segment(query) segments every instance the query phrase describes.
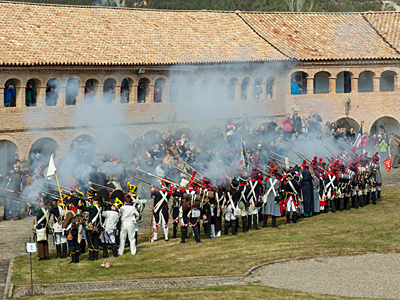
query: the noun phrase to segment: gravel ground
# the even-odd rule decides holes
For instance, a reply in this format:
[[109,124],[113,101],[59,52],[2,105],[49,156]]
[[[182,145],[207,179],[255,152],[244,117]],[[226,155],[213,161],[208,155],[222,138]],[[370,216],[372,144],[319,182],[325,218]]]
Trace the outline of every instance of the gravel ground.
[[343,256],[328,258],[318,258],[306,260],[297,260],[263,266],[257,269],[246,278],[246,282],[279,288],[295,290],[311,293],[317,293],[352,297],[375,298],[400,299],[400,254],[371,254],[350,256]]

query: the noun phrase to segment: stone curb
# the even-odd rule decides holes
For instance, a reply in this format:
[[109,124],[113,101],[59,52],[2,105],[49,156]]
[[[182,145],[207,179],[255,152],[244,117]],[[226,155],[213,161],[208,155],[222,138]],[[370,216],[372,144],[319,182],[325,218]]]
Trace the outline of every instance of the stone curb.
[[[12,272],[12,268],[14,260],[14,257],[13,257],[10,259],[9,266],[6,281],[5,287],[4,289],[3,300],[5,300],[10,297],[10,286],[9,288]],[[12,294],[12,291],[11,292]]]
[[[86,293],[90,290],[90,293],[99,292],[105,292],[129,290],[152,290],[175,289],[218,286],[235,285],[245,285],[244,279],[243,275],[235,275],[231,276],[221,276],[195,277],[160,279],[143,279],[137,280],[115,281],[89,282],[84,282],[57,284],[34,284],[34,293],[37,295],[42,295],[46,296],[51,295],[63,294]],[[17,288],[14,293],[13,297],[23,297],[30,296],[30,285],[25,285]]]

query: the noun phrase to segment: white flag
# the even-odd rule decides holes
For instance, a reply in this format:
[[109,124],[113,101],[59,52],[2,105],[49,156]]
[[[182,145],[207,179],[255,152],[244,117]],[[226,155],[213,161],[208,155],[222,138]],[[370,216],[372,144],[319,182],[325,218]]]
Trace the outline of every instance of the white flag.
[[47,173],[47,177],[51,176],[55,174],[56,169],[53,158],[53,155],[51,155],[49,164]]

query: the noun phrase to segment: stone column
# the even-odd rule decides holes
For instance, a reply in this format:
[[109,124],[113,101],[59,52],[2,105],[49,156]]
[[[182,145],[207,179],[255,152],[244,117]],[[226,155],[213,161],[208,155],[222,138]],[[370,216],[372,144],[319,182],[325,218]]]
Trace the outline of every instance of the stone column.
[[0,87],[0,100],[1,104],[0,102],[0,107],[4,107],[4,91],[5,87]]
[[16,91],[16,107],[20,108],[21,107],[26,106],[26,87],[24,86],[17,86],[15,87]]
[[351,77],[351,90],[352,94],[354,92],[358,92],[358,77]]
[[336,77],[329,77],[329,93],[336,93]]
[[78,90],[78,94],[76,98],[76,105],[80,105],[84,104],[85,87],[84,85],[82,86],[80,86]]
[[147,91],[146,98],[146,103],[154,103],[154,85],[150,85],[146,86],[146,93]]
[[380,90],[380,76],[374,76],[373,79],[373,92],[379,92]]
[[137,92],[138,88],[137,85],[133,84],[130,84],[129,87],[129,104],[133,104],[137,103]]
[[[306,78],[307,94],[309,95],[314,94],[314,78],[312,77],[308,77]],[[304,89],[304,84],[303,87]]]
[[112,101],[112,103],[116,102],[116,104],[121,104],[121,85],[116,85],[115,87],[114,85],[115,97],[116,95],[115,100]]
[[46,88],[46,86],[39,86],[35,89],[37,89],[37,96],[36,105],[37,107],[41,107],[45,106]]
[[166,84],[163,89],[162,92],[162,97],[161,102],[163,103],[167,103],[169,99],[170,90],[170,86]]
[[234,89],[235,93],[234,97],[235,96],[233,100],[241,100],[241,84],[238,83],[238,85],[237,83]]
[[93,104],[97,104],[96,101],[100,103],[103,103],[103,90],[104,86],[101,84],[100,84],[96,87],[95,98],[95,103]]
[[56,106],[58,107],[66,105],[66,86],[61,86],[58,90],[58,97]]

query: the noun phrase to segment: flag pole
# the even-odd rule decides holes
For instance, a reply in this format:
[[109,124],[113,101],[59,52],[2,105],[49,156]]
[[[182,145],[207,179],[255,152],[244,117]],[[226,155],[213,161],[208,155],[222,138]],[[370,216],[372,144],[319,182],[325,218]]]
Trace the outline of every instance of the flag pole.
[[[60,197],[60,201],[63,202],[62,200],[63,200],[61,191],[58,178],[56,169],[54,172],[57,184]],[[65,204],[64,206],[63,204],[64,216],[66,216]],[[53,154],[51,155],[52,157],[53,159]]]

